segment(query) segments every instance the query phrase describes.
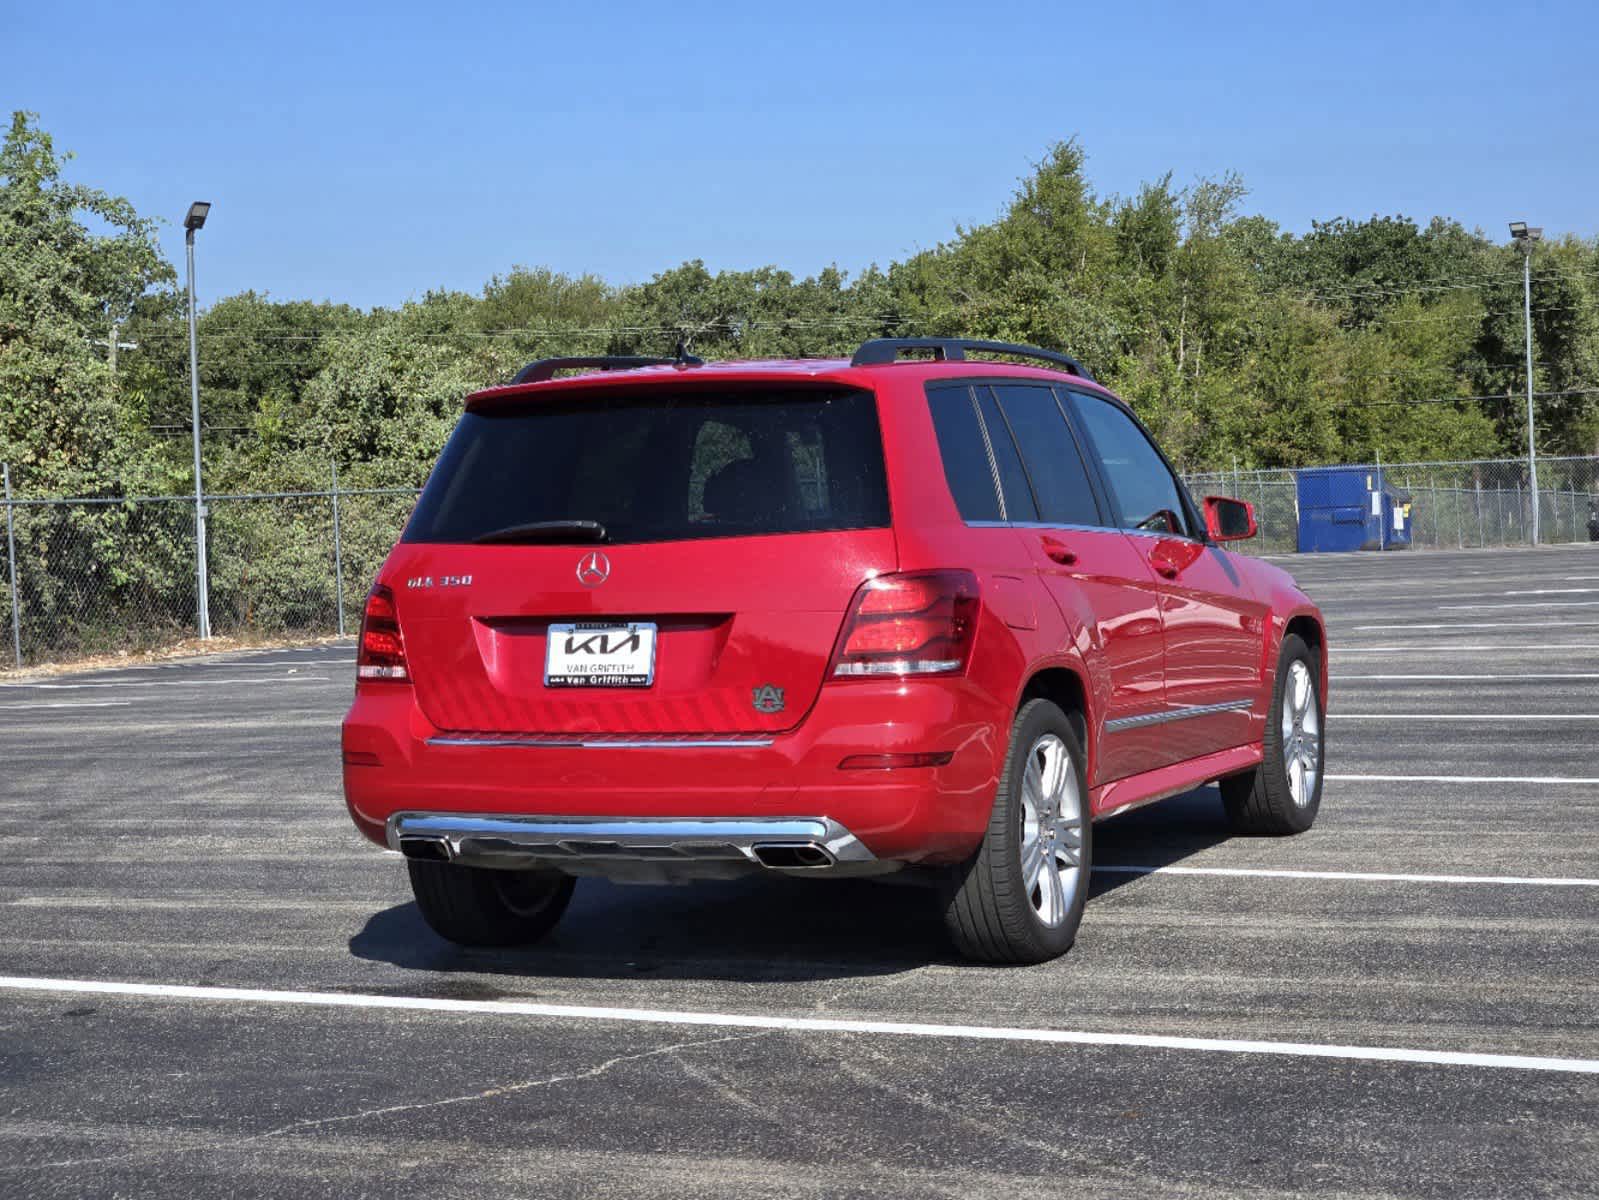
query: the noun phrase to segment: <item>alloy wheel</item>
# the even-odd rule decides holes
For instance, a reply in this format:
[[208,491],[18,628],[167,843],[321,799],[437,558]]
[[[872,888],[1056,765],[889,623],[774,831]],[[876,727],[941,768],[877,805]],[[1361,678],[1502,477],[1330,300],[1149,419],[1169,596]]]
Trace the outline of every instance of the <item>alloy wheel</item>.
[[1024,886],[1035,913],[1046,927],[1057,927],[1065,920],[1079,884],[1082,865],[1083,801],[1078,776],[1068,750],[1061,738],[1051,733],[1038,738],[1028,752],[1021,790],[1021,862]]
[[1321,739],[1319,703],[1314,679],[1308,666],[1302,659],[1291,663],[1283,694],[1281,721],[1283,763],[1294,803],[1303,809],[1315,795],[1320,768]]

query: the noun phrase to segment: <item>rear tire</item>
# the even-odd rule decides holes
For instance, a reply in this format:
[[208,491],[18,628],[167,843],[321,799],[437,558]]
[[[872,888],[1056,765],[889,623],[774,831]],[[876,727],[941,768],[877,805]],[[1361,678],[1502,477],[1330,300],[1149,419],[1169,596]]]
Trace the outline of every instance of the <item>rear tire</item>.
[[967,958],[994,963],[1038,963],[1058,956],[1072,947],[1086,901],[1091,863],[1092,834],[1082,747],[1069,719],[1057,705],[1042,699],[1028,702],[1018,711],[984,841],[974,857],[951,873],[943,893],[945,923],[958,950]]
[[1303,833],[1311,827],[1319,809],[1323,776],[1325,743],[1318,660],[1299,636],[1289,633],[1280,648],[1276,681],[1264,737],[1262,763],[1254,771],[1220,780],[1219,786],[1232,830],[1242,834],[1276,836]]
[[427,924],[444,939],[465,946],[510,946],[532,943],[545,935],[559,920],[570,902],[575,882],[571,877],[552,873],[477,868],[433,861],[407,860],[411,885],[420,912]]

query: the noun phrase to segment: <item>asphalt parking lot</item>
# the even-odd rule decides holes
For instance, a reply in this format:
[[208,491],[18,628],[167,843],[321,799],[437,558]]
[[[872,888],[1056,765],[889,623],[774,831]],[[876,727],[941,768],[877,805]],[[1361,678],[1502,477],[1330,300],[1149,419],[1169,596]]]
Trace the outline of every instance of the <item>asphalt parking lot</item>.
[[1333,649],[1326,792],[1318,826],[1297,840],[1228,839],[1213,788],[1100,825],[1096,887],[1075,950],[1046,967],[990,970],[954,960],[923,892],[879,884],[766,880],[680,889],[581,884],[571,913],[545,945],[516,953],[456,950],[430,935],[411,905],[402,862],[358,839],[338,794],[338,723],[352,686],[349,646],[227,656],[0,686],[0,1196],[771,1196],[1599,1195],[1599,546],[1300,558],[1285,563],[1326,609]]

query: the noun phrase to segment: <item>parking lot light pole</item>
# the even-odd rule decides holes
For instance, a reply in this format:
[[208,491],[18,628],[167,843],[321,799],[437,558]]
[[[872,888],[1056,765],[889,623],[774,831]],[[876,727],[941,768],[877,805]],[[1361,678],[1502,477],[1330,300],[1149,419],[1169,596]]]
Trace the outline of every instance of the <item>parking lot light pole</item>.
[[1524,316],[1525,320],[1528,451],[1532,515],[1532,544],[1537,546],[1540,542],[1539,492],[1536,459],[1535,436],[1533,358],[1533,341],[1530,302],[1530,263],[1533,244],[1542,238],[1542,227],[1529,227],[1525,222],[1510,222],[1510,232],[1522,251],[1524,262]]
[[204,502],[201,460],[201,438],[194,273],[194,250],[195,232],[204,226],[211,205],[207,202],[193,202],[184,220],[186,235],[187,281],[192,432],[196,517],[196,545],[197,601],[199,636],[203,639],[210,639],[210,630],[206,541],[207,514]]

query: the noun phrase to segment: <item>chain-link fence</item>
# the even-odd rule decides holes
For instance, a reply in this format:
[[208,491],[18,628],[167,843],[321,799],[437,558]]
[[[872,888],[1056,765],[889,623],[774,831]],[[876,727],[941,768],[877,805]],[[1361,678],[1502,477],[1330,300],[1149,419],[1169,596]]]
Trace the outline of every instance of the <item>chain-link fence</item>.
[[[1409,544],[1415,548],[1465,548],[1533,543],[1533,493],[1526,459],[1426,463],[1352,464],[1350,470],[1380,474],[1382,484],[1407,496]],[[1256,553],[1293,553],[1300,549],[1300,478],[1294,469],[1191,473],[1184,477],[1193,495],[1229,495],[1254,504],[1260,533],[1254,540],[1232,544],[1234,548]],[[1540,459],[1537,464],[1538,542],[1547,543],[1586,541],[1599,499],[1599,457]]]
[[[19,497],[1,501],[7,550],[0,562],[0,630],[5,640],[0,662],[22,665],[162,646],[196,635],[197,619],[194,498],[43,499]],[[365,593],[416,501],[413,488],[207,496],[210,614],[214,633],[245,639],[353,632],[359,623]],[[1381,472],[1383,484],[1407,494],[1410,544],[1423,548],[1463,548],[1531,543],[1533,503],[1528,466],[1524,459],[1451,463],[1375,464],[1353,470]],[[1294,553],[1299,547],[1299,476],[1294,470],[1201,472],[1185,476],[1195,497],[1217,494],[1239,497],[1255,505],[1260,536],[1234,546],[1252,553]],[[1586,541],[1599,503],[1599,458],[1556,458],[1538,462],[1539,541]]]
[[[4,507],[6,547],[0,590],[0,621],[5,647],[0,663],[22,665],[158,647],[196,635],[195,499],[182,497],[69,500],[13,497]],[[367,589],[415,503],[415,489],[363,489],[307,493],[272,493],[207,496],[209,613],[214,634],[244,639],[343,633],[357,628]]]

